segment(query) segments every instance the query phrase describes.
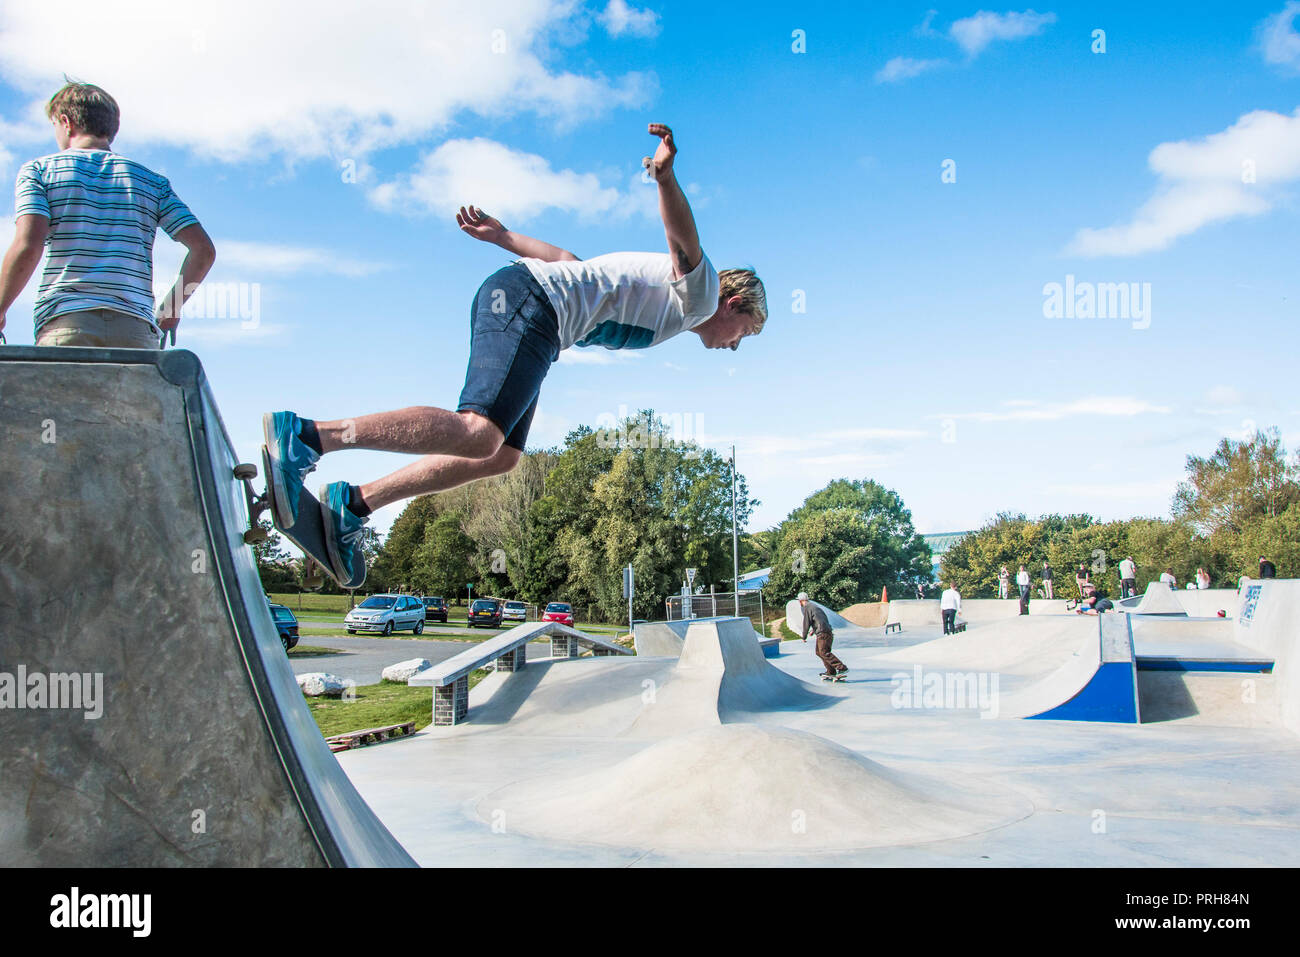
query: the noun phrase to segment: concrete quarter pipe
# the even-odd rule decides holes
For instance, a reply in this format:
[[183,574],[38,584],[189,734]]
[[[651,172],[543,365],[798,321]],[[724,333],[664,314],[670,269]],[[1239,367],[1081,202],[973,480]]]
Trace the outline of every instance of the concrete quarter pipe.
[[102,866],[400,866],[414,863],[361,799],[331,754],[306,708],[273,625],[250,549],[241,541],[247,518],[241,485],[232,477],[236,459],[197,358],[185,351],[7,347],[0,350],[0,487],[4,488],[0,535],[0,862],[5,865]]

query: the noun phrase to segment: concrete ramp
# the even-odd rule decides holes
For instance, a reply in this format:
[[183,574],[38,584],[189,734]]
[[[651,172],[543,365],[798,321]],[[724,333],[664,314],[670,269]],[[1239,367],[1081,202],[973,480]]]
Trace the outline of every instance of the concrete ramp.
[[1051,675],[1023,691],[1001,697],[999,703],[1000,716],[1044,719],[1138,723],[1140,719],[1136,663],[1129,620],[1124,615],[1102,614],[1096,619],[1097,640],[1075,654]]
[[1274,660],[1273,674],[1276,685],[1276,700],[1281,723],[1292,732],[1300,733],[1300,580],[1293,579],[1246,580],[1241,590],[1234,622],[1233,640],[1235,644],[1254,649],[1265,654]]
[[[640,622],[634,625],[633,632],[634,648],[638,656],[654,656],[679,657],[682,652],[687,631],[692,624],[713,621],[733,620],[731,616],[699,618],[660,622]],[[765,656],[772,657],[780,644],[780,637],[769,639],[753,630],[751,625],[752,638]]]
[[871,664],[904,663],[953,672],[994,672],[1023,679],[1019,691],[999,693],[995,710],[998,717],[1137,722],[1135,665],[1128,616],[1105,614],[1096,617],[1075,615],[1033,618],[1029,616],[975,624],[966,632],[876,656]]
[[905,628],[920,627],[941,626],[942,620],[939,600],[921,599],[909,599],[905,600],[891,600],[888,605],[886,626],[897,624]]
[[1217,618],[1219,610],[1225,612],[1225,617],[1231,619],[1235,614],[1239,598],[1237,590],[1225,588],[1223,589],[1183,590],[1178,593],[1179,603],[1190,617]]
[[1155,581],[1149,583],[1143,595],[1135,604],[1132,598],[1116,603],[1115,610],[1132,614],[1153,615],[1187,616],[1187,611],[1181,603],[1178,594],[1165,583]]
[[1032,679],[1047,676],[1081,650],[1096,642],[1096,620],[1075,614],[1053,618],[1016,617],[996,622],[973,622],[966,631],[875,656],[873,662],[902,662],[965,671],[990,671]]
[[358,795],[324,742],[303,700],[273,623],[250,549],[241,539],[248,522],[234,454],[197,358],[185,351],[0,347],[0,485],[4,489],[0,544],[0,860],[9,866],[389,866],[414,864]]
[[837,701],[837,696],[824,693],[770,664],[755,641],[753,629],[747,618],[704,619],[689,623],[679,660],[662,687],[651,688],[641,713],[628,731],[633,736],[665,736],[741,720],[767,712],[825,707]]

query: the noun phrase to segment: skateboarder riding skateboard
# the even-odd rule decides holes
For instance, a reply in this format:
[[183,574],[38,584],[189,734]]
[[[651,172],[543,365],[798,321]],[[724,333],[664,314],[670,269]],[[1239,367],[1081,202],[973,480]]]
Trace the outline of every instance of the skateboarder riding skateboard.
[[849,669],[832,653],[833,633],[824,611],[820,607],[809,600],[806,592],[801,592],[796,596],[803,612],[802,640],[806,643],[809,633],[813,634],[816,640],[815,649],[817,654],[827,669],[821,676],[824,680],[843,680]]
[[472,311],[469,365],[456,411],[421,406],[330,421],[315,421],[288,411],[265,414],[264,429],[278,522],[283,528],[294,521],[305,477],[323,455],[350,447],[422,455],[402,469],[360,486],[338,481],[321,489],[319,498],[330,562],[335,578],[354,578],[361,559],[357,544],[370,513],[389,504],[512,470],[521,458],[544,376],[561,351],[572,346],[617,349],[650,347],[688,330],[698,335],[706,348],[737,348],[743,337],[760,333],[767,316],[765,291],[753,269],[730,269],[718,274],[702,251],[693,215],[673,170],[677,150],[670,128],[651,123],[647,131],[660,139],[655,154],[642,162],[656,184],[669,253],[617,252],[582,260],[567,250],[511,231],[476,207],[462,207],[456,218],[464,233],[512,252],[519,259],[493,274],[480,287]]

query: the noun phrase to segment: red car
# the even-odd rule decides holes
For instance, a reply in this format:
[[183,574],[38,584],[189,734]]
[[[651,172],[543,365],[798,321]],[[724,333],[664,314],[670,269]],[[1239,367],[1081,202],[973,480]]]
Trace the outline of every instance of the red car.
[[571,604],[560,602],[553,602],[548,604],[542,617],[543,622],[557,622],[572,627],[574,626],[574,618]]

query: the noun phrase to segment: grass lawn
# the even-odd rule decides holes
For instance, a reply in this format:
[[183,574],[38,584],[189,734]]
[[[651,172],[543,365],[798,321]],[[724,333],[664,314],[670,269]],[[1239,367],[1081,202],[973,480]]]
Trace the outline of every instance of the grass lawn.
[[288,657],[310,657],[341,654],[342,650],[317,646],[305,645],[300,644],[288,651]]
[[[432,687],[412,687],[402,683],[382,681],[377,684],[355,687],[355,699],[309,698],[305,699],[315,721],[325,737],[371,728],[414,721],[418,731],[432,722]],[[471,688],[490,673],[487,669],[479,669],[469,675],[469,684]]]

